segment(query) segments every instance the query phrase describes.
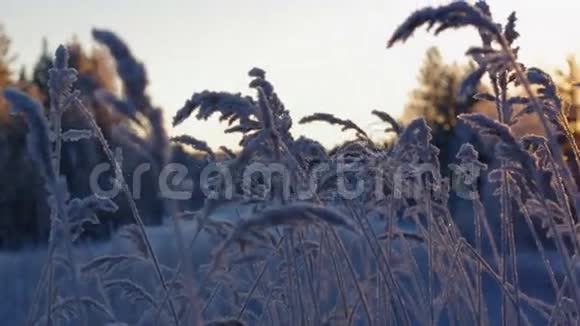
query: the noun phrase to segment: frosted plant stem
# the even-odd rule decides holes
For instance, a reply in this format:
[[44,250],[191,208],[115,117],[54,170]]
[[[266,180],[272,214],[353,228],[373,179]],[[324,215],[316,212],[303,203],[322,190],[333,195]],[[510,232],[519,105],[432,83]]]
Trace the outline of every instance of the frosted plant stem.
[[541,259],[544,264],[547,271],[553,288],[555,293],[559,292],[559,287],[557,282],[555,276],[552,266],[547,256],[543,245],[533,223],[530,215],[526,207],[521,198],[516,198],[518,205],[522,211],[525,220],[534,240],[536,246],[540,254]]
[[351,326],[353,324],[354,320],[355,312],[357,311],[360,304],[363,303],[361,299],[359,298],[355,303],[353,306],[353,308],[351,310],[348,314],[348,316],[346,320],[346,324],[347,326]]
[[373,319],[370,312],[370,309],[363,290],[361,285],[357,278],[356,272],[354,266],[342,241],[339,236],[333,228],[330,229],[331,234],[339,250],[347,263],[348,269],[359,297],[363,306],[368,325],[373,326]]
[[[335,228],[330,227],[331,233],[341,252],[348,264],[349,270],[354,283],[356,287],[362,302],[369,325],[372,326],[373,322],[370,311],[363,292],[357,279],[352,262],[345,247],[340,238],[336,232]],[[288,156],[294,164],[299,169],[300,175],[304,175],[304,171],[300,167],[300,165],[292,153],[285,144],[281,141],[280,145],[284,151]],[[316,195],[317,201],[321,202],[320,201]],[[332,250],[332,245],[329,249]]]
[[[267,261],[264,261],[264,262],[257,277],[255,279],[244,301],[240,310],[237,315],[237,319],[240,320],[243,316],[244,313],[248,306],[251,299],[252,299],[253,295],[257,288],[257,287],[264,276],[267,269],[268,265]],[[285,236],[283,236],[278,242],[277,247],[276,245],[275,251],[278,251],[280,247],[285,240]]]
[[223,285],[222,281],[218,282],[212,291],[209,297],[202,308],[201,313],[204,314],[206,313],[210,306],[213,301],[221,289]]
[[[481,240],[482,234],[482,225],[481,227],[483,216],[479,213],[482,213],[481,204],[480,198],[477,192],[473,201],[474,223],[475,230],[476,236],[475,243],[476,241],[476,250],[481,256],[482,252],[482,244]],[[475,283],[477,299],[476,301],[477,313],[477,325],[483,325],[483,314],[484,310],[483,305],[483,298],[482,275],[482,267],[480,262],[476,262],[476,268]]]
[[[90,125],[108,159],[115,168],[115,173],[121,184],[121,189],[126,197],[134,220],[143,238],[155,270],[164,291],[167,292],[168,288],[166,280],[162,273],[160,264],[145,230],[144,224],[137,207],[122,173],[121,168],[115,158],[113,153],[110,148],[107,141],[95,121],[92,115],[80,100],[76,98],[75,104],[79,107],[80,111]],[[172,299],[169,299],[169,306],[173,321],[176,326],[179,326],[179,318]]]
[[[448,276],[446,278],[446,282],[450,282],[454,278],[456,269],[461,269],[458,267],[454,267],[458,264],[461,250],[464,243],[463,241],[460,241],[455,247],[453,255],[451,260],[451,264],[449,268],[450,271]],[[442,296],[441,311],[448,300],[449,296],[449,292],[451,291],[451,288],[447,283],[443,290]],[[433,323],[437,324],[440,314],[439,310],[434,316]],[[433,305],[435,304],[430,304]]]
[[[541,111],[541,103],[540,103],[532,90],[531,86],[523,71],[521,66],[517,62],[516,57],[504,37],[500,34],[498,38],[504,52],[509,56],[511,64],[516,73],[518,79],[523,86],[526,93],[533,103],[532,107],[538,116],[548,140],[550,151],[560,167],[567,173],[566,178],[561,178],[569,193],[573,193],[577,189],[572,182],[573,178],[571,177],[570,172],[567,168],[566,163],[563,161],[560,147],[557,142],[557,138],[553,133]],[[574,198],[573,202],[576,212],[580,211],[577,201]],[[580,294],[576,293],[576,302],[580,304]],[[576,288],[576,292],[579,291],[575,278],[572,278],[573,282]],[[579,250],[578,245],[576,239],[576,250]],[[556,166],[554,170],[558,170]]]
[[[170,297],[172,292],[172,288],[169,288],[164,294],[163,298],[159,304],[158,303],[156,314],[154,320],[154,325],[158,325],[163,307],[167,301]],[[192,251],[197,239],[203,228],[202,222],[198,222],[197,227],[194,235],[189,245],[187,252],[191,252]],[[171,283],[175,282],[178,278],[181,272],[184,265],[183,257],[180,257],[180,261],[179,261],[177,266],[175,275],[171,281]],[[203,312],[200,314],[203,315]]]
[[239,312],[238,313],[236,319],[241,320],[245,311],[247,308],[251,299],[252,299],[253,295],[257,288],[261,280],[265,274],[268,265],[265,261],[258,275],[255,279],[242,305]]
[[302,257],[306,271],[306,275],[308,286],[312,301],[314,316],[313,324],[317,324],[321,323],[320,311],[319,306],[319,300],[316,294],[314,287],[311,270],[312,268],[312,263],[310,260],[310,254],[307,255],[302,234],[298,231],[298,238],[302,253],[300,256]]
[[[511,193],[506,161],[502,159],[500,168],[501,172],[500,199],[501,212],[500,216],[501,228],[501,247],[502,251],[500,267],[503,281],[505,286],[507,284],[508,272],[508,265],[507,256],[511,257],[512,276],[514,280],[516,292],[515,298],[516,324],[520,324],[519,318],[520,314],[519,295],[519,286],[517,280],[517,259],[515,251],[515,242],[513,238],[513,220],[509,195]],[[490,76],[493,84],[494,93],[496,94],[496,103],[499,121],[504,124],[509,123],[509,114],[507,111],[507,78],[505,73],[501,73],[497,75]],[[501,307],[502,321],[502,325],[506,326],[510,324],[508,312],[510,308],[507,303],[506,295],[502,293],[502,303]]]
[[[407,257],[411,257],[411,263],[415,277],[411,278],[413,285],[418,293],[421,301],[422,306],[427,306],[427,291],[425,286],[423,277],[421,277],[420,269],[416,259],[413,254],[410,245],[411,240],[416,241],[414,242],[424,243],[424,239],[415,235],[412,236],[403,232],[399,231],[395,233],[394,230],[391,232],[387,232],[388,239],[387,240],[387,244],[389,244],[397,238],[401,241],[402,247],[404,251],[404,255]],[[427,313],[423,318],[423,323],[426,323],[428,318]],[[416,219],[415,221],[417,224],[418,222]],[[381,247],[380,242],[379,243],[379,247]],[[388,307],[384,309],[387,311]]]
[[[502,227],[501,228],[501,249],[500,272],[503,286],[505,287],[508,281],[507,278],[508,273],[507,271],[508,267],[507,260],[507,235],[508,229],[507,225],[509,224],[508,220],[507,205],[507,194],[506,185],[507,183],[504,162],[502,162],[501,167],[502,181],[500,186],[501,188],[501,198],[500,202],[501,210],[500,218]],[[504,292],[502,293],[501,306],[501,314],[502,326],[509,326],[508,315],[508,301]]]
[[490,277],[492,277],[495,282],[499,285],[501,289],[513,303],[515,299],[508,285],[503,283],[501,276],[494,270],[480,254],[478,254],[476,250],[469,246],[464,246],[465,249],[468,250],[473,257],[475,257],[471,259],[475,262],[480,262],[483,267],[487,272]]
[[[174,231],[176,238],[178,250],[181,258],[182,264],[185,268],[184,275],[186,289],[188,289],[187,294],[193,312],[192,321],[196,324],[203,324],[203,319],[199,307],[197,299],[197,294],[194,286],[193,275],[193,268],[191,260],[186,253],[182,229],[179,224],[179,219],[175,208],[174,203],[166,203],[170,206],[169,213],[171,214],[173,223]],[[189,320],[187,312],[185,318],[186,322]],[[178,275],[179,271],[175,274]],[[187,309],[188,313],[189,309]]]
[[[307,308],[311,307],[305,304],[305,298],[303,294],[307,292],[306,287],[303,283],[299,267],[299,263],[296,257],[296,243],[294,237],[294,231],[290,229],[290,233],[288,238],[290,253],[291,260],[294,267],[297,282],[296,287],[298,292],[299,302],[301,306],[302,311],[301,316],[302,322],[305,326],[309,324],[310,316],[310,309]],[[308,274],[307,265],[305,263],[305,273]],[[317,304],[314,301],[313,304]]]
[[42,294],[46,284],[46,280],[48,276],[49,266],[49,262],[47,257],[47,260],[43,267],[42,271],[36,286],[32,302],[27,314],[27,318],[25,322],[25,326],[31,326],[34,322],[34,318],[38,312],[37,310],[41,299]]
[[[554,168],[554,175],[557,181],[556,183],[559,191],[556,191],[556,195],[559,202],[560,202],[561,206],[566,213],[566,218],[565,218],[567,226],[570,230],[575,230],[574,222],[574,218],[569,204],[570,200],[575,200],[574,198],[570,199],[566,192],[562,179],[561,175],[559,171],[556,167],[556,163],[552,154],[548,153],[549,158],[551,163]],[[572,236],[571,241],[577,254],[580,254],[580,245],[578,239],[578,237]]]
[[381,301],[383,294],[382,284],[381,281],[382,281],[380,273],[377,266],[377,270],[375,282],[376,289],[375,290],[374,307],[373,305],[374,311],[374,319],[375,323],[379,324],[381,319]]
[[345,287],[344,285],[344,281],[341,275],[334,252],[331,247],[330,241],[326,235],[326,233],[323,233],[324,239],[328,243],[329,249],[329,254],[337,282],[340,296],[340,300],[342,303],[345,321],[348,317],[348,304]]
[[[409,240],[405,238],[402,232],[399,236],[404,252],[405,250],[406,257],[412,257],[411,263],[415,277],[412,277],[413,284],[419,294],[419,299],[423,306],[427,306],[427,291],[425,286],[423,277],[421,277],[420,269],[410,247]],[[424,313],[423,322],[427,321],[428,314]]]
[[295,309],[295,302],[293,284],[291,277],[292,274],[288,263],[286,263],[286,274],[287,274],[284,291],[285,291],[286,303],[290,312],[289,315],[290,325],[297,325],[297,319]]
[[[523,86],[527,96],[529,97],[532,102],[532,107],[538,116],[548,141],[550,150],[556,158],[558,164],[567,174],[565,181],[569,192],[573,193],[576,188],[571,181],[572,179],[570,175],[565,163],[562,158],[562,153],[556,137],[549,126],[546,118],[541,111],[541,104],[538,100],[533,91],[532,88],[521,67],[518,63],[514,53],[503,35],[499,34],[497,37],[502,49],[508,56],[513,69],[516,73],[517,78]],[[577,204],[575,203],[576,211],[580,211]]]
[[[47,294],[47,316],[47,320],[49,320],[52,313],[51,304],[51,299],[48,298],[53,296],[52,288],[53,278],[53,268],[52,264],[53,252],[54,252],[53,247],[49,244],[49,248],[47,256],[47,260],[39,278],[36,288],[33,302],[29,311],[27,319],[25,325],[29,326],[34,324],[34,318],[37,313],[37,308],[39,305],[42,298],[42,294],[46,284]],[[51,211],[51,220],[53,220],[54,213]],[[53,228],[51,225],[51,231]]]
[[46,325],[51,326],[52,322],[52,308],[53,288],[54,273],[53,258],[53,249],[50,244],[48,262],[47,269],[48,273],[47,277],[47,305],[46,309],[47,319]]
[[[555,243],[558,251],[562,256],[564,263],[566,275],[571,281],[573,290],[572,291],[575,297],[576,303],[580,302],[580,290],[576,284],[577,284],[576,274],[572,266],[568,252],[563,240],[561,232],[557,228],[554,218],[551,214],[548,213],[547,221],[550,229],[554,231],[554,235],[556,240]],[[544,195],[543,191],[540,186],[541,203],[543,208],[546,212],[551,212],[548,207],[546,203],[547,201]],[[541,185],[541,181],[539,178],[537,173],[533,173],[534,180],[536,184]]]
[[[389,195],[387,207],[387,221],[388,225],[387,228],[388,238],[386,244],[386,257],[385,257],[387,265],[391,265],[392,249],[392,242],[394,238],[395,219],[394,198],[390,195]],[[385,301],[385,309],[386,309],[385,313],[390,313],[390,305],[387,305]],[[384,278],[385,285],[387,284],[387,280]],[[389,294],[385,293],[385,297]]]
[[434,320],[434,284],[435,280],[434,271],[435,268],[434,263],[433,234],[433,226],[434,222],[431,206],[431,199],[427,198],[425,205],[426,205],[428,229],[427,235],[428,257],[428,295],[429,303],[428,301],[429,311],[429,318],[428,325],[433,326]]
[[58,226],[64,229],[63,233],[65,246],[66,255],[72,269],[72,282],[74,294],[79,310],[81,321],[81,325],[87,325],[88,321],[85,307],[81,300],[81,295],[79,275],[78,267],[72,246],[72,240],[70,234],[70,227],[68,221],[68,215],[66,210],[65,195],[66,184],[63,178],[59,180],[55,180],[54,189],[55,203],[57,216],[60,216],[63,226]]
[[302,293],[302,286],[300,280],[300,276],[296,260],[295,261],[294,248],[293,243],[291,239],[292,237],[292,230],[287,230],[289,236],[287,236],[284,241],[285,245],[285,252],[287,264],[287,269],[290,288],[289,290],[295,294],[295,298],[298,302],[298,308],[297,317],[300,321],[300,325],[305,325],[305,317],[306,313]]
[[[259,284],[260,290],[263,293],[272,293],[273,291],[273,287],[271,286],[267,286],[269,285],[264,283],[266,282],[260,282]],[[269,304],[268,305],[264,305],[267,312],[264,312],[264,314],[267,313],[270,321],[274,322],[274,315],[272,309]],[[255,264],[251,263],[250,264],[250,271],[253,278],[257,278],[257,273]]]
[[[429,297],[428,288],[429,284],[423,284],[423,282],[424,278],[418,270],[420,268],[417,266],[416,268],[417,270],[415,283],[417,284],[417,288],[421,290],[421,297],[426,306],[430,306],[428,295]],[[415,216],[413,216],[413,221],[418,228],[422,235],[423,235],[429,232],[421,225],[421,221]],[[407,251],[409,256],[413,258],[416,266],[416,262],[411,250],[408,245],[408,241],[405,240],[403,243]],[[426,308],[427,312],[425,314],[422,318],[423,323],[429,323],[429,308]],[[381,249],[379,252],[382,256],[384,260],[384,254]],[[405,318],[407,318],[407,323],[409,323],[407,314],[405,309]],[[404,301],[400,301],[401,306],[404,307],[402,303]],[[425,242],[425,236],[421,241]],[[362,218],[361,222],[365,220]],[[374,235],[372,231],[370,233]],[[401,233],[401,239],[403,236]],[[394,283],[394,278],[392,282]],[[396,291],[401,291],[400,289]],[[443,239],[443,237],[440,238]],[[396,284],[393,285],[396,286]]]
[[[520,300],[519,278],[518,274],[517,255],[517,250],[515,240],[515,226],[514,219],[510,218],[508,221],[508,228],[507,232],[508,240],[508,248],[510,249],[511,263],[512,274],[512,278],[515,294],[516,302],[515,300],[516,325],[520,325],[521,322],[520,317],[522,314]],[[511,212],[511,200],[508,200],[507,205],[507,210]],[[510,189],[509,183],[507,186],[508,193]]]
[[[269,310],[270,301],[271,301],[273,294],[273,289],[271,289],[268,291],[268,295],[266,297],[264,304],[265,308]],[[260,316],[258,321],[257,322],[257,326],[261,326],[263,322],[265,314],[266,316],[267,314],[266,312],[262,312],[262,313]],[[271,322],[274,323],[274,321],[271,317]]]
[[[563,301],[565,297],[565,291],[568,284],[568,280],[569,279],[565,278],[560,288],[557,292],[556,300],[556,304],[553,309],[551,313],[547,324],[551,326],[552,325],[559,325],[558,322],[557,316],[561,309],[563,305]],[[574,323],[571,319],[569,315],[569,314],[564,311],[565,312],[561,312],[567,319],[567,323],[568,321],[569,325],[573,325]]]
[[[53,169],[57,178],[60,174],[60,168],[62,148],[62,129],[61,125],[62,123],[58,105],[58,99],[51,97],[50,104],[50,118],[53,131],[55,135],[54,148],[51,149]],[[55,248],[49,240],[48,266],[47,293],[47,326],[52,325],[52,304],[53,294],[54,272],[54,268],[52,260]],[[52,221],[55,221],[57,212],[55,210],[51,210],[50,214],[51,226],[50,237],[53,237],[54,228],[55,226]]]
[[95,275],[96,283],[96,287],[99,294],[102,298],[105,305],[105,306],[109,311],[114,312],[113,307],[109,298],[103,287],[103,283],[101,278],[100,275]]
[[410,322],[405,308],[404,301],[401,296],[401,289],[397,286],[394,275],[389,264],[388,263],[379,241],[368,222],[364,217],[360,215],[356,209],[352,207],[352,203],[350,201],[346,203],[361,229],[365,239],[378,265],[380,272],[385,280],[385,284],[387,287],[387,291],[394,297],[391,297],[392,305],[392,312],[395,317],[399,311],[395,306],[393,299],[395,299],[399,306],[400,311],[403,315],[404,319],[407,324]]

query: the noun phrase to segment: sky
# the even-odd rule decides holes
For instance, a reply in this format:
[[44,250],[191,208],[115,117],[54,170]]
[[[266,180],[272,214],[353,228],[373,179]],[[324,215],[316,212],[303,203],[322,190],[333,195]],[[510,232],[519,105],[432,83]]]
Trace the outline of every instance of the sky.
[[[88,50],[95,45],[90,36],[91,28],[106,28],[115,32],[128,43],[135,56],[146,64],[150,81],[148,90],[155,104],[165,109],[168,121],[193,93],[205,90],[228,91],[254,95],[254,91],[248,87],[249,78],[246,73],[253,67],[263,68],[294,119],[293,134],[311,137],[330,147],[354,136],[323,124],[297,125],[301,117],[317,112],[327,112],[343,118],[349,118],[378,138],[382,136],[379,125],[370,112],[375,109],[383,110],[395,116],[400,115],[411,91],[416,84],[416,77],[427,48],[437,45],[447,61],[463,61],[466,48],[479,43],[475,29],[451,31],[437,37],[422,30],[406,43],[386,50],[386,41],[394,30],[413,11],[427,5],[438,5],[449,1],[421,0],[366,0],[354,1],[332,0],[199,0],[189,1],[167,0],[0,0],[0,19],[12,41],[12,53],[19,55],[15,65],[32,65],[41,53],[42,38],[46,36],[50,49],[70,41],[75,35]],[[566,55],[580,52],[577,21],[580,15],[580,0],[490,0],[489,4],[496,20],[504,22],[513,9],[517,11],[521,62],[550,70],[565,66]],[[235,147],[239,139],[239,135],[223,135],[224,127],[216,119],[205,122],[190,119],[177,128],[171,128],[171,134],[188,134],[206,141],[213,147],[224,145]]]

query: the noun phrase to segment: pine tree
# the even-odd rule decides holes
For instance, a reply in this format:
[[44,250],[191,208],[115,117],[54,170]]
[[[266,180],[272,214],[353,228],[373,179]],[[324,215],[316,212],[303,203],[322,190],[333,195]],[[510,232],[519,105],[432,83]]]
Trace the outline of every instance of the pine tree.
[[47,85],[48,81],[48,70],[53,67],[52,57],[49,50],[48,41],[45,39],[43,39],[42,44],[42,51],[40,56],[38,60],[34,66],[32,74],[32,80],[33,82],[39,90],[42,102],[46,105],[48,105],[48,89]]
[[409,102],[404,111],[403,120],[408,121],[417,117],[424,117],[432,130],[433,142],[440,150],[439,159],[444,167],[452,160],[455,153],[451,153],[448,146],[450,138],[453,134],[453,128],[457,121],[457,115],[466,112],[475,102],[471,95],[463,99],[458,99],[458,92],[462,81],[467,74],[474,69],[472,64],[464,65],[445,63],[439,51],[435,46],[427,50],[425,59],[418,75],[418,87],[411,93]]

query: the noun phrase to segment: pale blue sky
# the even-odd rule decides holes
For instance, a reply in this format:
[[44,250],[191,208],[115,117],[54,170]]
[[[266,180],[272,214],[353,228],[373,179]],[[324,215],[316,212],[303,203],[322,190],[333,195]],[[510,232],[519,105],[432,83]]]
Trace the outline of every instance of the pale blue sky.
[[[387,50],[384,44],[392,31],[414,10],[425,5],[439,4],[445,1],[409,0],[405,1],[381,0],[353,1],[331,0],[206,0],[184,1],[120,0],[0,0],[0,20],[13,40],[12,51],[20,56],[17,63],[31,65],[40,53],[42,36],[46,36],[51,48],[72,38],[73,33],[87,46],[92,46],[90,32],[92,27],[107,28],[116,32],[128,42],[135,55],[146,64],[151,82],[148,89],[156,104],[166,109],[168,119],[194,92],[206,89],[249,93],[247,71],[255,65],[264,68],[295,120],[314,112],[328,112],[344,118],[350,118],[364,127],[374,129],[370,111],[374,109],[384,110],[396,116],[401,113],[409,92],[415,84],[417,71],[428,46],[438,45],[448,60],[461,60],[466,47],[477,44],[478,38],[474,30],[449,32],[437,38],[422,31],[406,44]],[[528,64],[551,68],[564,65],[567,54],[580,52],[577,21],[580,17],[580,1],[564,0],[538,1],[525,0],[489,1],[496,18],[505,19],[513,8],[518,12],[522,60]],[[222,135],[223,127],[215,121],[199,122],[192,119],[171,132],[175,134],[186,133],[207,141],[211,146],[234,145],[239,137]],[[294,133],[307,135],[330,147],[353,135],[340,133],[336,128],[319,124],[307,126],[295,124]]]

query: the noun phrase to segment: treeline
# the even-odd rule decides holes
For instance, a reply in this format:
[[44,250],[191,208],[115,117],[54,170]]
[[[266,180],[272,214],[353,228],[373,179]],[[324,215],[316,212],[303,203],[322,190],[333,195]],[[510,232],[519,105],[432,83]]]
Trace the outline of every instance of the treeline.
[[[403,123],[418,117],[424,117],[432,131],[434,145],[440,149],[439,157],[442,167],[452,162],[461,144],[466,141],[479,144],[478,137],[470,137],[470,132],[457,123],[457,115],[462,113],[481,112],[497,119],[495,104],[478,95],[490,91],[489,83],[485,81],[477,86],[477,89],[472,89],[465,77],[477,73],[473,62],[462,64],[446,62],[437,48],[433,47],[427,50],[424,61],[417,75],[417,86],[409,93],[409,100],[402,116]],[[562,99],[568,120],[577,140],[580,129],[580,86],[580,66],[572,54],[566,60],[567,69],[556,70],[554,82],[558,92],[558,96]],[[521,136],[528,134],[542,134],[541,126],[535,117],[527,115],[519,119],[517,124],[510,126],[516,135]],[[571,157],[572,153],[568,143],[562,138],[561,142],[565,155]],[[482,160],[487,162],[486,151],[481,151]],[[577,178],[579,176],[577,167],[571,166]],[[525,108],[521,105],[515,109],[517,113]]]
[[[124,98],[130,98],[131,89],[127,89],[127,84],[119,73],[123,65],[113,58],[107,47],[96,47],[88,52],[75,40],[66,45],[70,54],[69,66],[79,71],[75,86],[80,92],[83,103],[88,107],[111,147],[122,154],[122,167],[128,178],[140,163],[149,163],[154,167],[142,176],[140,197],[136,202],[146,224],[161,224],[163,217],[163,201],[159,198],[157,176],[160,170],[155,167],[155,145],[153,132],[161,133],[167,138],[162,117],[146,114],[146,107],[152,106],[148,98],[139,103],[126,100],[128,112],[123,112],[109,102]],[[0,248],[18,248],[24,245],[46,243],[49,232],[49,211],[43,182],[26,151],[27,128],[21,117],[12,115],[4,98],[0,97]],[[50,50],[46,41],[36,63],[30,71],[26,66],[16,72],[13,66],[14,57],[10,50],[10,37],[0,28],[0,89],[10,86],[17,87],[36,98],[48,110],[51,104],[48,94],[48,73],[53,64]],[[69,190],[74,197],[83,197],[92,193],[89,183],[89,175],[95,166],[108,160],[95,139],[84,139],[77,142],[64,143],[62,148],[61,171],[66,176]],[[120,209],[113,213],[99,213],[100,225],[86,225],[86,238],[105,238],[116,228],[131,221],[127,201],[119,195],[115,200]],[[185,164],[192,171],[199,171],[206,164],[203,157],[178,145],[171,144],[171,161]],[[62,117],[62,130],[86,129],[86,119],[82,118],[77,110],[67,110]],[[182,210],[194,210],[203,203],[203,195],[197,190],[192,200],[181,202]],[[103,190],[112,188],[113,173],[112,169],[98,180]],[[147,85],[147,78],[142,81],[143,92]]]

